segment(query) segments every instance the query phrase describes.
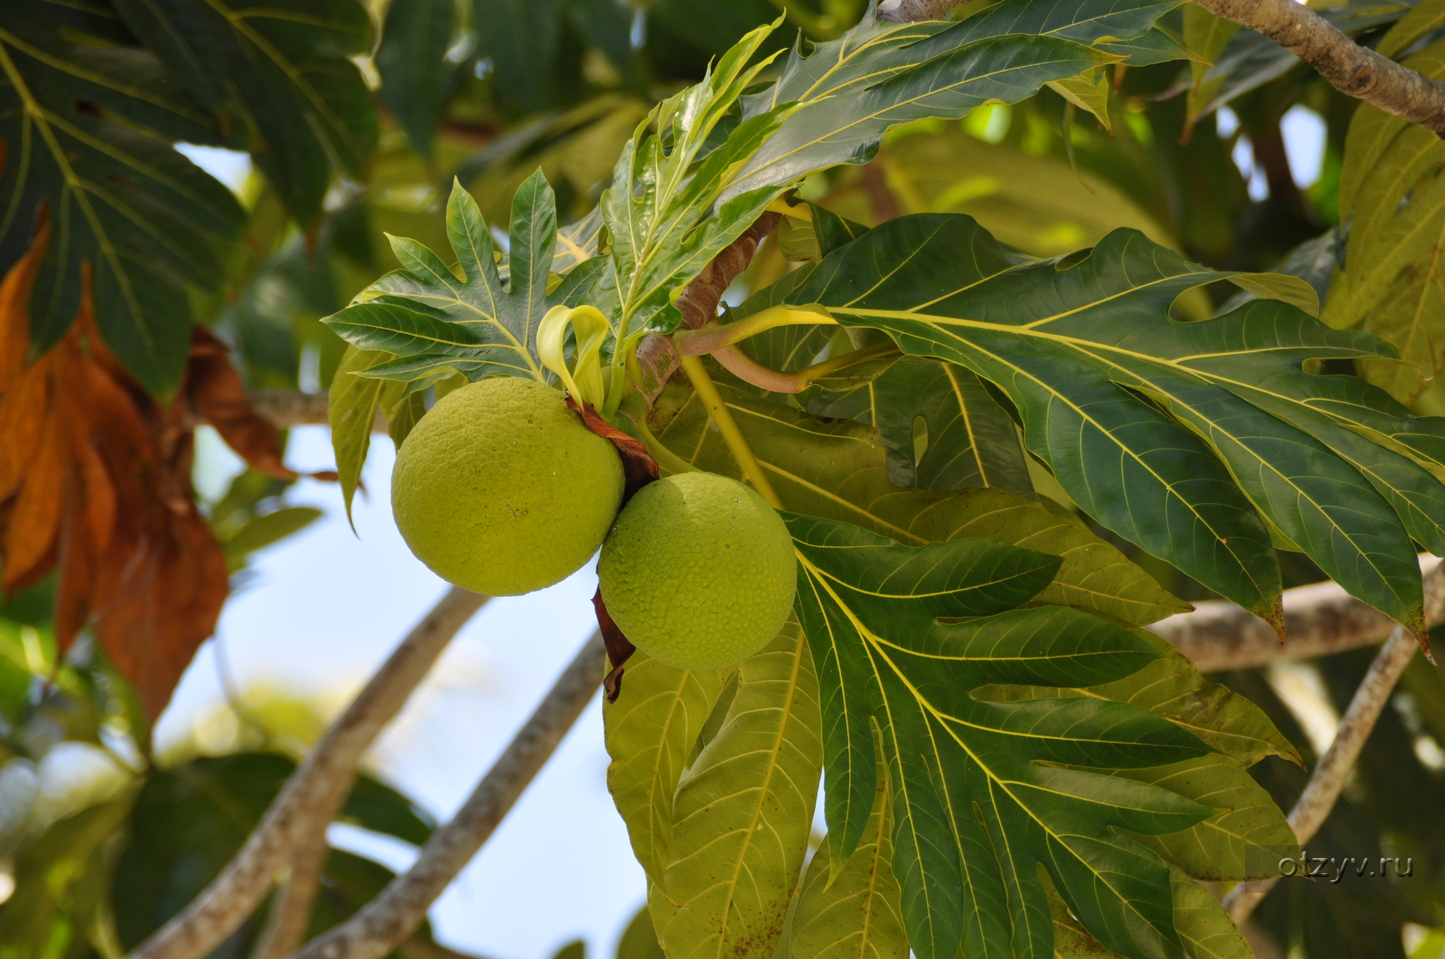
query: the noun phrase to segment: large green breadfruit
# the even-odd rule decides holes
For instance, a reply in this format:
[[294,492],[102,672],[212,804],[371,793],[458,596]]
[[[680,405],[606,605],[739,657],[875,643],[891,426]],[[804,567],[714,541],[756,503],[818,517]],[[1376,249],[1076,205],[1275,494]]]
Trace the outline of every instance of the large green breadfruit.
[[398,452],[392,479],[392,505],[397,526],[414,554],[441,577],[462,588],[489,595],[517,595],[552,585],[579,569],[596,551],[618,511],[624,486],[622,462],[613,444],[589,431],[557,391],[536,381],[504,376],[469,384],[446,395],[415,425]]
[[783,520],[755,491],[731,479],[711,473],[694,472],[677,475],[645,485],[624,508],[603,547],[598,569],[602,597],[611,616],[627,637],[645,653],[664,664],[683,669],[714,669],[733,665],[765,646],[783,627],[791,610],[796,587],[796,562],[792,541]]

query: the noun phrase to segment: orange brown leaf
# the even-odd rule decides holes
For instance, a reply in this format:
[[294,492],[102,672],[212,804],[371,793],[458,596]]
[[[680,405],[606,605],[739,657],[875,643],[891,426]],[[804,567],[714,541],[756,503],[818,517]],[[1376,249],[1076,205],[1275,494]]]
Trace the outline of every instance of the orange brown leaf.
[[13,594],[57,572],[56,637],[61,654],[88,624],[116,667],[134,685],[150,718],[158,716],[199,645],[212,633],[229,589],[225,558],[195,500],[190,480],[196,420],[207,419],[252,466],[280,479],[297,476],[282,463],[279,433],[251,409],[241,382],[223,344],[204,329],[195,329],[187,375],[175,400],[163,404],[146,393],[109,353],[95,325],[87,276],[78,318],[61,342],[27,366],[29,343],[28,297],[49,237],[43,221],[28,252],[0,282],[0,546],[4,552],[0,587]]

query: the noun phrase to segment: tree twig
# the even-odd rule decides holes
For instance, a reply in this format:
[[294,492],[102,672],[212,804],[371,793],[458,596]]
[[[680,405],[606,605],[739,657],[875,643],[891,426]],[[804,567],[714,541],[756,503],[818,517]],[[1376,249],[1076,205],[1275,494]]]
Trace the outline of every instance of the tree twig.
[[[763,239],[778,227],[782,215],[772,212],[766,212],[745,231],[714,257],[699,276],[688,283],[676,304],[683,317],[681,329],[696,329],[714,320],[721,297],[733,280],[746,269]],[[681,359],[668,337],[651,333],[639,345],[636,356],[638,378],[634,385],[651,403],[661,392],[670,377],[678,370]]]
[[[1287,818],[1301,844],[1309,842],[1329,815],[1362,749],[1369,737],[1397,681],[1418,648],[1418,643],[1405,627],[1396,626],[1372,663],[1352,698],[1330,746],[1320,759]],[[1224,900],[1223,905],[1237,923],[1243,923],[1280,877],[1238,884]],[[1445,563],[1438,563],[1425,579],[1427,621],[1438,621],[1445,604]]]
[[303,425],[326,425],[328,421],[328,395],[324,393],[308,393],[291,390],[254,390],[249,393],[250,403],[255,412],[279,427],[284,428]]
[[217,878],[181,912],[129,954],[128,959],[196,959],[211,952],[252,913],[303,839],[324,831],[348,796],[363,755],[376,736],[397,714],[459,628],[487,601],[487,597],[452,587],[411,632],[306,757],[278,795],[245,844]]
[[[1166,618],[1148,628],[1169,640],[1205,672],[1259,667],[1283,658],[1300,659],[1329,655],[1385,640],[1395,624],[1388,617],[1351,596],[1333,581],[1288,589],[1283,594],[1285,638],[1282,644],[1274,628],[1236,604],[1223,601],[1197,602],[1195,611]],[[1419,557],[1422,574],[1435,567],[1438,559],[1425,553]],[[1432,627],[1440,622],[1439,613],[1427,620]]]
[[605,653],[600,634],[593,634],[451,821],[431,834],[410,871],[396,878],[358,913],[294,953],[290,959],[380,959],[413,934],[425,917],[428,908],[475,855],[547,760],[597,691],[605,669]]

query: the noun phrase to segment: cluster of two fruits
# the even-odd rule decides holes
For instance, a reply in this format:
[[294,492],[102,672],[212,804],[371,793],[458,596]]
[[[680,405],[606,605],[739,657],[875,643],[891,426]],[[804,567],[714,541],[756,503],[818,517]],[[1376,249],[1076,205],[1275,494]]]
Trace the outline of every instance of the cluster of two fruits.
[[393,479],[393,508],[397,524],[410,549],[439,576],[466,589],[489,595],[517,595],[552,585],[578,569],[602,546],[597,575],[608,612],[632,643],[655,659],[676,668],[709,669],[733,665],[768,643],[786,622],[795,590],[795,560],[790,536],[780,517],[752,490],[729,478],[702,472],[678,474],[643,486],[620,511],[624,482],[620,457],[612,443],[588,430],[557,391],[535,381],[496,376],[445,395],[416,425],[398,452]]

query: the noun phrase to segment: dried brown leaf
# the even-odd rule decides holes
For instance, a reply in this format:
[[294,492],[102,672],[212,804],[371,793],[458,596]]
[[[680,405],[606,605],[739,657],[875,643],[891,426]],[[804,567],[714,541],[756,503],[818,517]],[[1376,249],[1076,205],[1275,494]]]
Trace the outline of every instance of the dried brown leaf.
[[229,590],[224,555],[195,503],[190,481],[197,414],[215,424],[222,437],[256,469],[288,480],[298,475],[282,464],[280,434],[253,411],[222,342],[197,327],[185,383],[176,400],[164,405],[145,393],[112,356],[96,330],[87,283],[77,320],[60,343],[28,366],[28,298],[36,268],[49,240],[43,222],[29,251],[0,282],[0,544],[5,552],[0,587],[14,593],[58,570],[56,632],[61,653],[89,623],[114,664],[132,682],[152,720],[160,713],[197,648],[212,632]]
[[281,440],[277,428],[253,410],[240,375],[231,363],[227,346],[202,327],[194,327],[189,362],[183,390],[197,416],[214,427],[230,447],[254,469],[279,479],[295,479],[298,475],[283,464]]

